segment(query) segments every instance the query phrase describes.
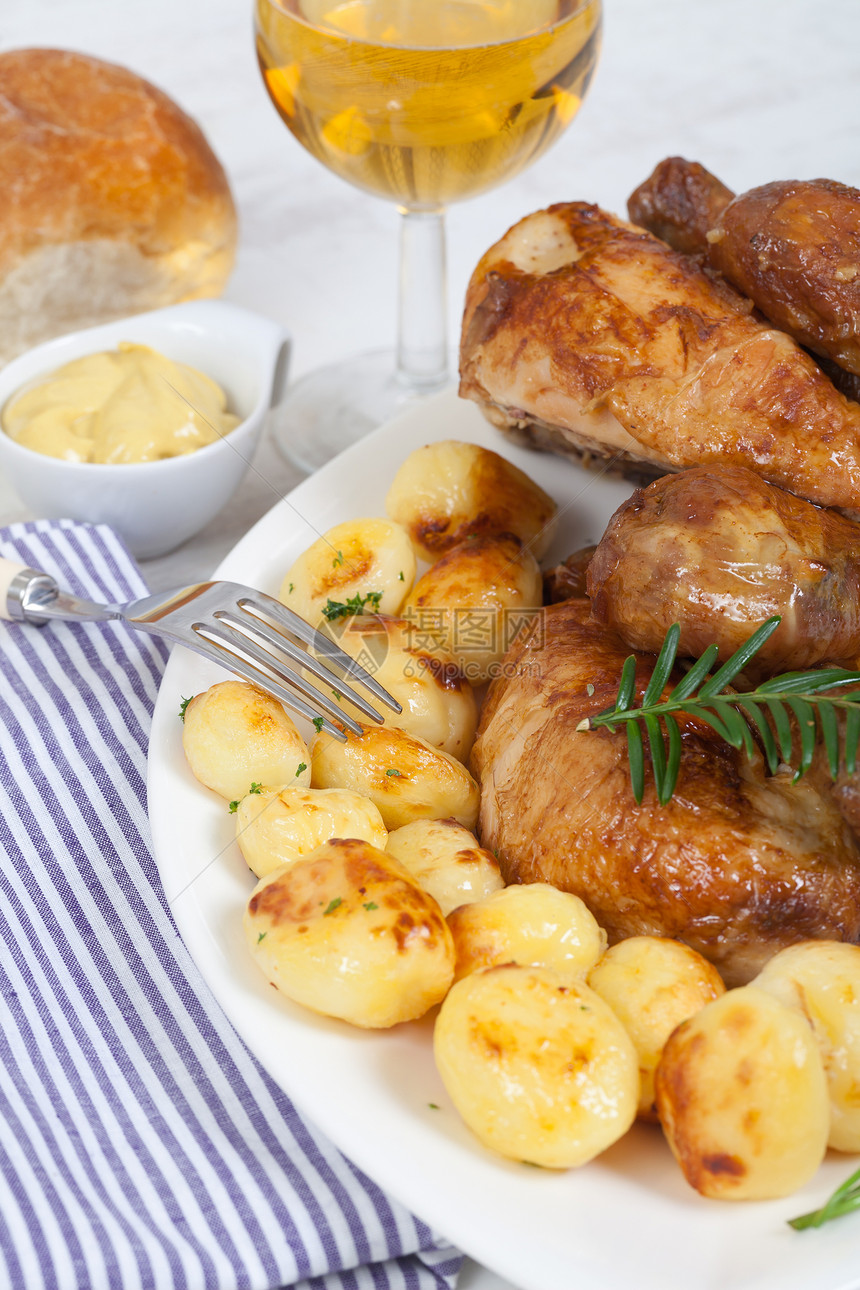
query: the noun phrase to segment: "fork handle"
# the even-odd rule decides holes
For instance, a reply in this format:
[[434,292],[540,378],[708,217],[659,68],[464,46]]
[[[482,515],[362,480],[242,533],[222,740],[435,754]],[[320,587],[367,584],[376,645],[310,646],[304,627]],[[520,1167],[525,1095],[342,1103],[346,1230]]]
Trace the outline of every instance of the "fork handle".
[[48,620],[80,622],[107,621],[122,616],[119,607],[88,601],[61,591],[56,581],[51,575],[4,558],[0,558],[0,619],[20,623],[24,622],[43,627]]
[[49,575],[37,570],[32,569],[18,562],[0,557],[0,618],[10,621],[20,622],[29,621],[44,621],[29,618],[28,607],[37,599],[51,598],[57,594],[58,588],[54,579]]

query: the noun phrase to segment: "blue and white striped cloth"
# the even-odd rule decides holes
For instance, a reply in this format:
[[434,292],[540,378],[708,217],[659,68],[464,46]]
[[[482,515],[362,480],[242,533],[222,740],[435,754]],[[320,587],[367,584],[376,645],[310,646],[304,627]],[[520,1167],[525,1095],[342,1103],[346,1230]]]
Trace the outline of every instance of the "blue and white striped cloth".
[[[457,1252],[382,1192],[299,1115],[244,1047],[212,998],[169,918],[151,854],[145,805],[145,773],[149,723],[167,651],[161,643],[118,624],[50,625],[41,629],[0,623],[0,1250],[0,1285],[19,1290],[256,1290],[297,1285],[307,1290],[452,1290],[461,1261]],[[91,598],[118,602],[146,594],[142,577],[112,531],[61,521],[16,525],[0,532],[0,554],[54,574],[65,588]]]

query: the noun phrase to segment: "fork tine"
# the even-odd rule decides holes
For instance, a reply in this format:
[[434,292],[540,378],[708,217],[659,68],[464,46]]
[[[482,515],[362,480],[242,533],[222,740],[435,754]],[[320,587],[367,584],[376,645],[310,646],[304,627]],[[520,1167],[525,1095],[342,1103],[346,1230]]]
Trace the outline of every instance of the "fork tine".
[[402,706],[359,664],[322,632],[314,628],[304,620],[277,600],[263,592],[254,592],[254,598],[248,595],[241,596],[238,600],[239,607],[255,617],[262,613],[279,623],[291,633],[324,655],[332,663],[337,665],[352,679],[369,689],[374,696],[396,713],[402,713]]
[[[347,741],[345,732],[326,718],[320,718],[319,712],[293,692],[249,662],[231,648],[232,642],[220,643],[195,631],[182,639],[182,644],[221,666],[241,676],[311,722],[321,721],[321,728],[341,741]],[[361,726],[346,714],[338,710],[338,720],[353,733],[362,734]],[[296,675],[296,684],[304,693],[308,689],[300,676]],[[284,674],[288,675],[289,669],[283,668]]]
[[[255,615],[244,613],[241,617],[228,610],[218,610],[212,615],[215,619],[233,628],[243,636],[255,641],[258,636],[265,646],[271,645],[281,654],[286,653],[292,660],[321,680],[334,687],[338,693],[358,707],[365,716],[381,724],[383,717],[364,697],[346,686],[340,676],[292,641],[280,631]],[[267,666],[278,666],[277,656],[272,656],[272,663],[267,662]]]
[[[195,624],[193,630],[204,638],[224,647],[233,655],[239,649],[256,662],[297,687],[301,693],[315,705],[348,727],[353,733],[362,734],[362,728],[356,721],[346,715],[335,702],[286,665],[279,663],[269,651],[262,648],[243,633],[224,627],[217,623],[204,622]],[[319,720],[319,711],[314,711],[312,719]]]

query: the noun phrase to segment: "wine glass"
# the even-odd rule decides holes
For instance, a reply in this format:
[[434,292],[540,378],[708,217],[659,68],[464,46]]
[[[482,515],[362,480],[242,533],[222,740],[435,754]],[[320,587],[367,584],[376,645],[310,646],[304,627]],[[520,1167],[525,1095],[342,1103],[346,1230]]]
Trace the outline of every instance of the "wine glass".
[[282,119],[301,144],[328,168],[364,191],[396,202],[400,215],[399,319],[396,354],[378,352],[313,372],[294,385],[282,405],[275,436],[286,455],[306,471],[316,468],[410,400],[441,389],[449,381],[446,324],[444,209],[449,202],[472,196],[507,179],[540,156],[576,116],[599,57],[602,0],[254,0],[257,53],[266,88]]

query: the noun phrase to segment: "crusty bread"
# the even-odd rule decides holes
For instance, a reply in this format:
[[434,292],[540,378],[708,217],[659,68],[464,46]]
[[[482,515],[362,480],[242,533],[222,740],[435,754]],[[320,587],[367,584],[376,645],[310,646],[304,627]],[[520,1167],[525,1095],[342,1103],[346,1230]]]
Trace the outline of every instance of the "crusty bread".
[[127,69],[82,54],[48,49],[25,49],[0,53],[0,192],[4,193],[0,222],[0,363],[51,336],[128,314],[220,293],[232,269],[236,239],[236,214],[226,175],[198,127],[168,96]]

